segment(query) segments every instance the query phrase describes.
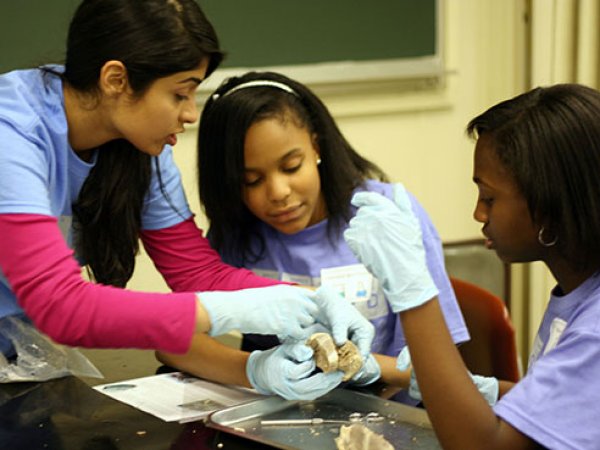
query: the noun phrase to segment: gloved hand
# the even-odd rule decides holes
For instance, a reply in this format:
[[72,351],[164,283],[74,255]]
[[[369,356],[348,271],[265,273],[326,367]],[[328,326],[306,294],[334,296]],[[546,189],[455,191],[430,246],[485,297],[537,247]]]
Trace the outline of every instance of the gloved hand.
[[429,273],[426,263],[419,220],[413,214],[410,199],[404,188],[398,188],[396,203],[377,193],[371,192],[360,192],[354,195],[351,203],[359,208],[357,214],[349,223],[349,227],[344,234],[344,238],[355,255],[380,282],[393,311],[399,312],[419,306],[436,296],[438,291]]
[[321,286],[313,295],[314,303],[319,306],[318,320],[321,324],[330,330],[333,339],[336,345],[341,346],[349,339],[357,346],[363,358],[366,359],[370,354],[371,345],[374,338],[375,332],[374,326],[348,301],[344,298],[333,288],[329,286]]
[[351,380],[352,385],[357,386],[366,386],[373,383],[378,380],[381,376],[381,369],[378,363],[372,354],[369,354],[362,367],[354,376]]
[[[469,372],[469,374],[472,380],[481,394],[490,406],[494,406],[498,400],[499,392],[499,381],[494,377],[486,377],[478,375],[474,375]],[[422,400],[420,389],[418,385],[414,370],[412,370],[410,379],[409,396],[414,399],[420,401]]]
[[411,369],[410,379],[409,386],[409,390],[408,392],[410,397],[418,401],[422,401],[422,396],[417,381],[415,371]]
[[[479,391],[484,397],[491,407],[497,402],[499,394],[499,384],[497,379],[493,377],[486,377],[478,375],[474,375],[469,372],[471,378],[477,387]],[[407,346],[402,349],[397,360],[396,367],[400,370],[406,370],[410,368],[411,364],[411,359],[408,347]],[[415,400],[422,401],[421,393],[419,388],[414,370],[411,371],[409,390],[409,396]]]
[[396,368],[401,371],[404,371],[410,369],[412,363],[410,353],[408,347],[409,346],[404,346],[397,358],[396,364]]
[[470,373],[471,378],[478,389],[490,406],[494,406],[497,402],[499,397],[499,384],[498,380],[494,377],[487,377],[479,375],[474,375]]
[[209,332],[211,336],[220,335],[232,330],[238,330],[243,333],[276,334],[282,336],[288,336],[298,340],[303,340],[309,337],[311,333],[311,326],[315,325],[318,312],[318,307],[312,299],[312,290],[286,285],[277,285],[268,287],[248,289],[236,291],[213,291],[196,293],[208,314],[211,324]]
[[259,393],[269,395],[276,394],[288,400],[313,400],[329,392],[341,383],[343,375],[341,371],[326,373],[320,372],[314,373],[316,367],[313,357],[313,352],[311,348],[302,343],[286,343],[265,351],[255,351],[251,353],[246,366],[246,373],[251,384]]

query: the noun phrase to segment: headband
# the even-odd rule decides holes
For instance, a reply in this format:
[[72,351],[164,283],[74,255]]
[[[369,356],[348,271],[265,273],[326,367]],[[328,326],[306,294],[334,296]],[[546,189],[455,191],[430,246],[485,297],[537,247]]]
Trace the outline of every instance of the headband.
[[268,80],[253,80],[246,82],[242,83],[221,94],[217,93],[213,94],[212,97],[213,101],[217,100],[218,98],[227,96],[236,91],[242,89],[252,87],[271,87],[279,89],[289,93],[299,98],[299,96],[292,88],[280,82]]

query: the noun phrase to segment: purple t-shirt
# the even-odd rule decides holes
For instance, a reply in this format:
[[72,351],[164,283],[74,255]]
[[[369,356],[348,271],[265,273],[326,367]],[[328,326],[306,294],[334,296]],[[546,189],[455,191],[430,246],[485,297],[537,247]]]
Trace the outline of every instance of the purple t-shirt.
[[[0,76],[0,214],[38,214],[56,217],[66,242],[71,246],[73,239],[71,207],[96,160],[95,153],[91,163],[85,162],[78,157],[69,144],[66,114],[64,108],[63,85],[60,77],[39,69],[13,71]],[[152,164],[152,177],[142,213],[142,229],[149,230],[166,228],[182,222],[192,216],[182,186],[179,171],[175,165],[171,147],[167,145],[159,157],[162,186],[156,173],[157,164]],[[0,318],[7,316],[25,316],[9,283],[0,269]],[[13,353],[12,346],[0,331],[0,352],[7,355]],[[57,72],[63,72],[62,66],[48,66]]]
[[494,409],[496,414],[515,428],[543,446],[554,449],[590,450],[600,448],[600,273],[596,273],[568,295],[562,295],[558,287],[554,289],[534,344],[526,376],[497,403]]
[[[260,227],[260,231],[265,241],[265,252],[261,259],[245,266],[260,275],[286,281],[291,281],[306,285],[317,286],[321,284],[321,269],[360,264],[345,241],[341,232],[333,242],[327,231],[327,219],[292,235],[283,234],[263,223]],[[413,196],[409,194],[414,212],[420,221],[428,268],[439,291],[439,300],[449,329],[454,341],[458,343],[469,340],[469,335],[445,269],[441,242],[437,232],[425,211]],[[370,299],[368,307],[358,309],[376,326],[376,334],[371,351],[396,357],[406,344],[398,316],[392,312],[381,290]],[[370,180],[365,185],[367,190],[381,193],[389,198],[394,199],[394,185]],[[222,255],[225,262],[235,265],[241,259],[228,255]],[[251,338],[262,343],[263,338],[257,336]]]

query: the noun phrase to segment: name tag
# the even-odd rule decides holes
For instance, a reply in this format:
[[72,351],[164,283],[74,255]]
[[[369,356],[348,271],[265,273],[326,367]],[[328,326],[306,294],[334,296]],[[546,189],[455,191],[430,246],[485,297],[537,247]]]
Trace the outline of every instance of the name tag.
[[352,265],[321,269],[321,284],[330,286],[338,291],[344,298],[352,303],[366,318],[371,319],[382,317],[388,314],[388,307],[383,293],[379,287],[379,281],[368,272],[364,265],[360,264]]

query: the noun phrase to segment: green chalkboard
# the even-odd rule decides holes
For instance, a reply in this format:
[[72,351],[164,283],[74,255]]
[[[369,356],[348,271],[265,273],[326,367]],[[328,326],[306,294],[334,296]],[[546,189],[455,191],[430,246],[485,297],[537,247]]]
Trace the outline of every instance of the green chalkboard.
[[[261,67],[314,64],[323,62],[409,59],[437,55],[439,0],[198,0],[215,27],[227,56],[223,67]],[[18,68],[32,67],[42,63],[63,62],[68,23],[80,0],[1,0],[0,5],[0,72]]]
[[200,0],[199,2],[217,30],[223,47],[228,53],[224,67],[250,67],[307,64],[352,60],[357,61],[423,57],[436,54],[436,0]]
[[0,73],[13,69],[33,67],[41,64],[64,61],[67,33],[70,20],[80,0],[0,0]]

